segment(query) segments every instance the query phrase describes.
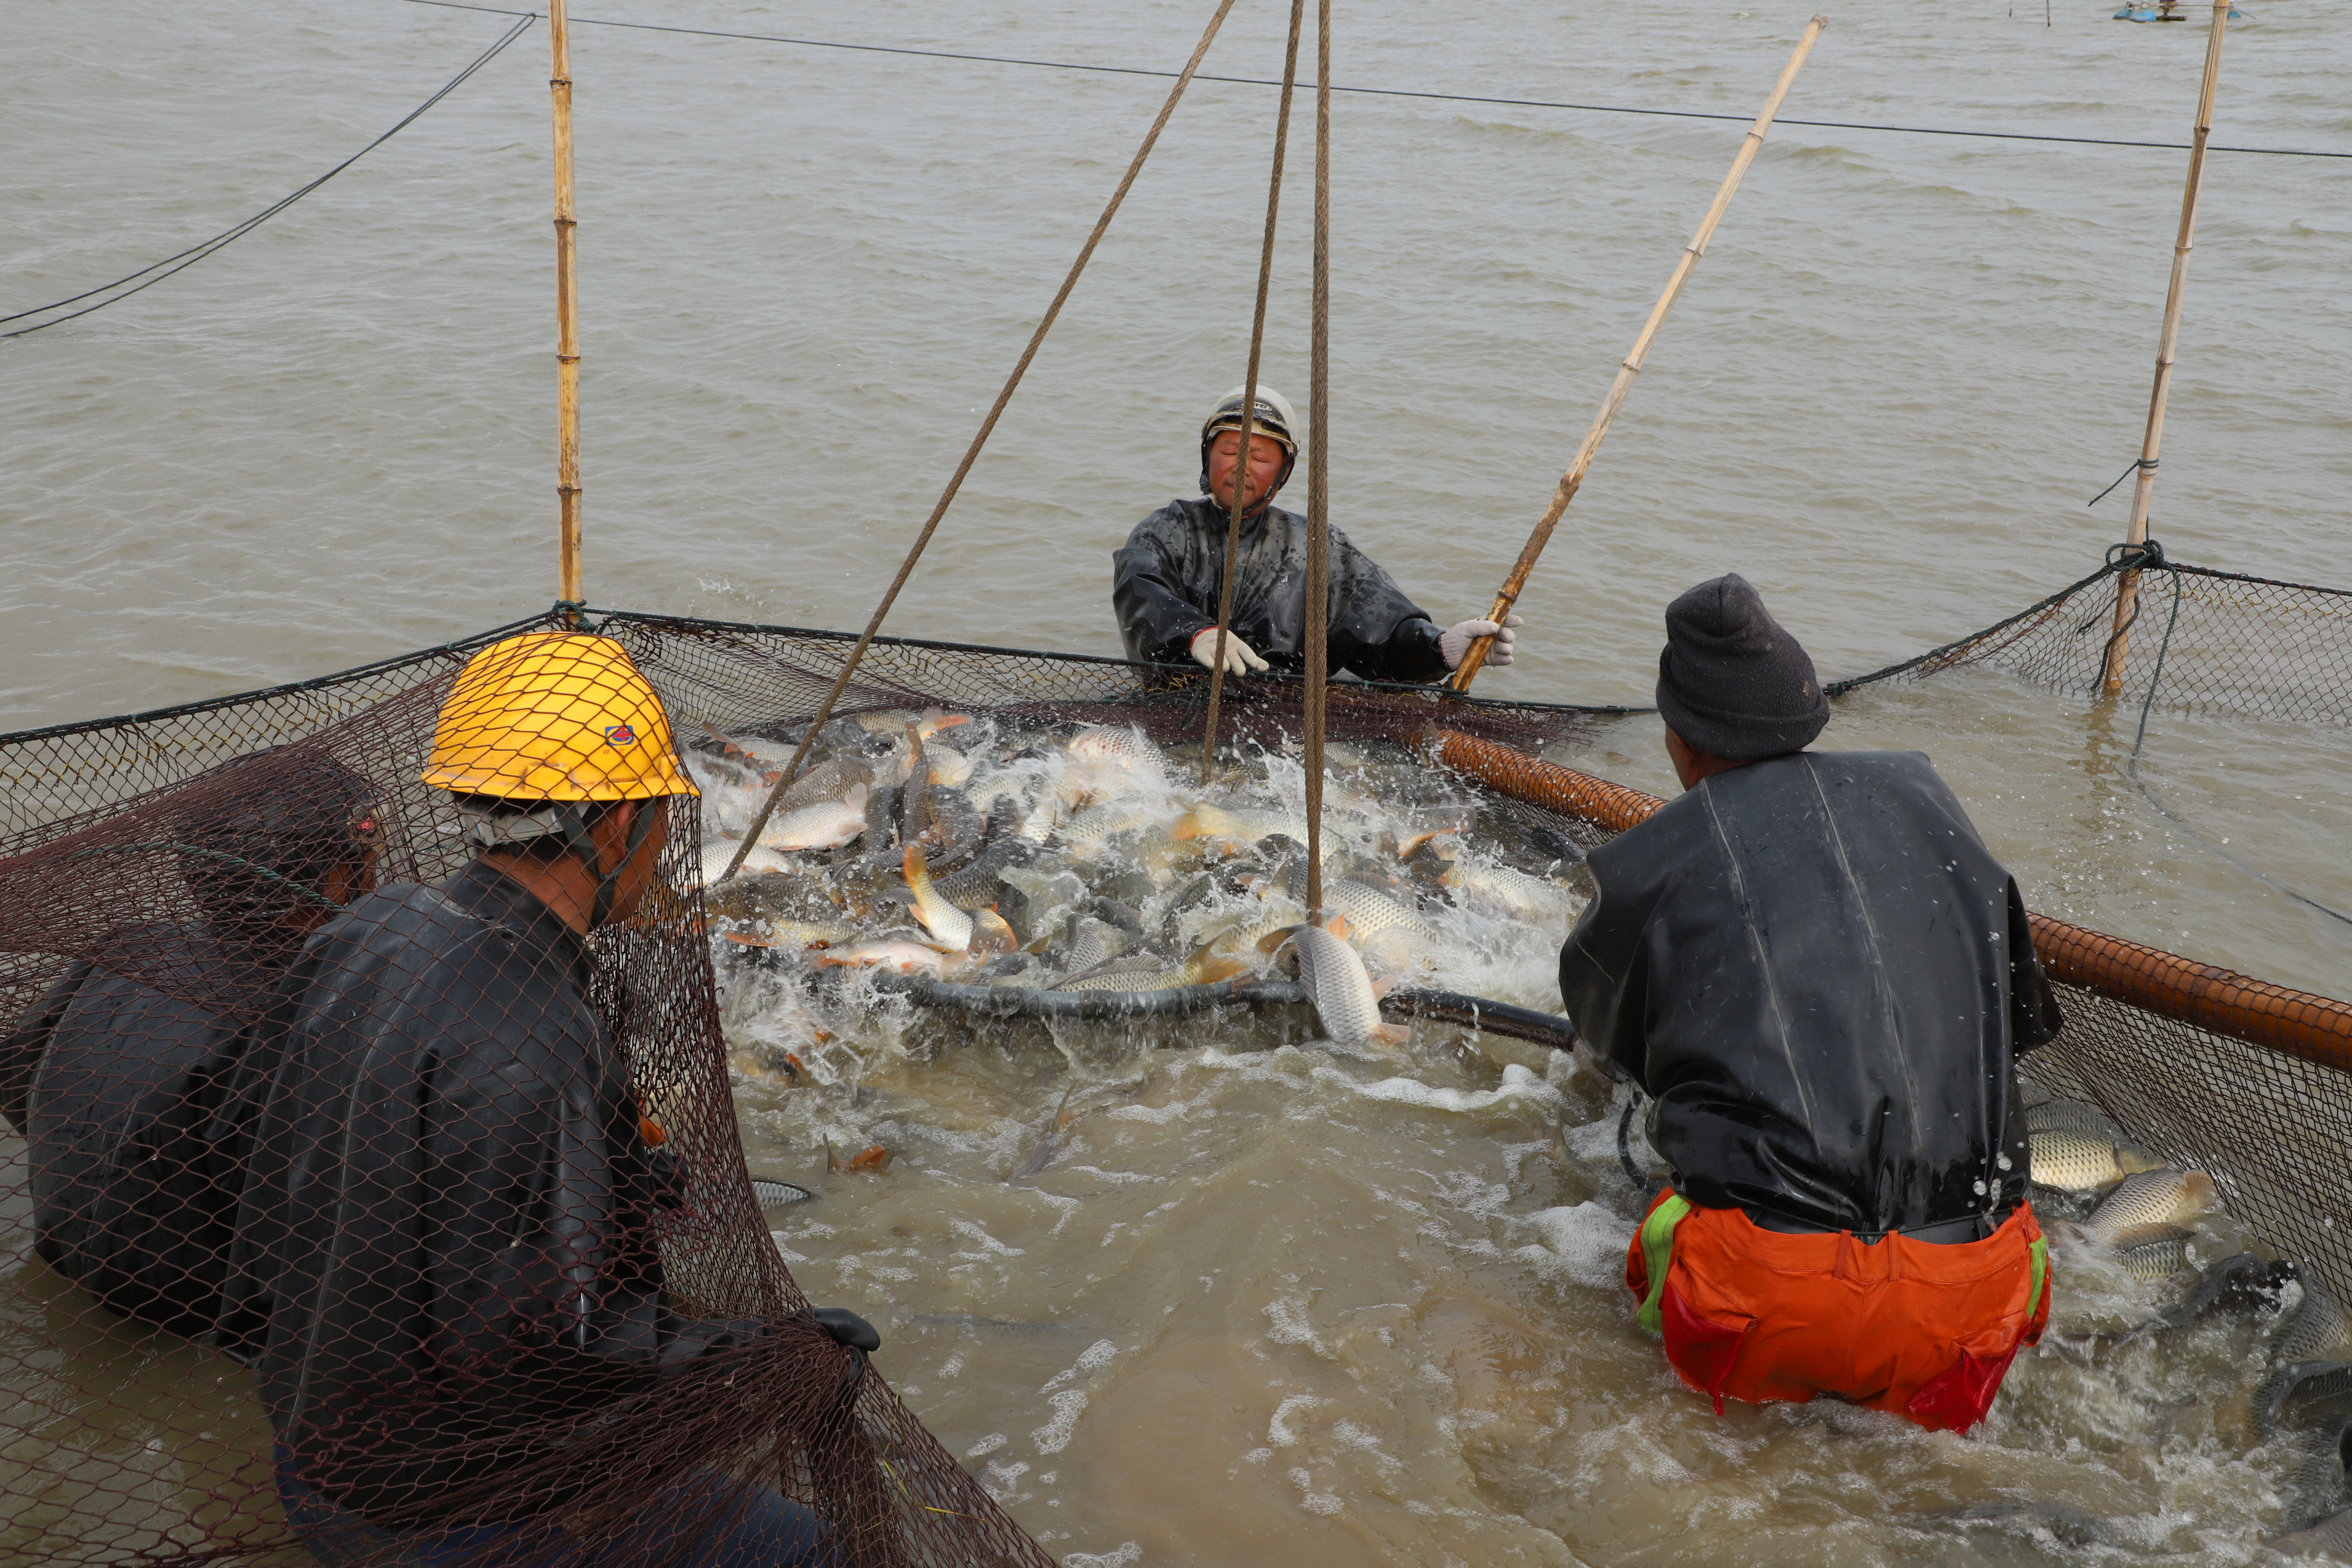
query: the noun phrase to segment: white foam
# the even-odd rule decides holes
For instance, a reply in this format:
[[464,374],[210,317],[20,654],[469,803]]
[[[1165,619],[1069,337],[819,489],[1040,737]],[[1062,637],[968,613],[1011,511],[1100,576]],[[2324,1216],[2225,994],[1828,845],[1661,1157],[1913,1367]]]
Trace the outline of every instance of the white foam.
[[1054,1455],[1067,1447],[1074,1434],[1076,1425],[1089,1403],[1087,1393],[1073,1389],[1051,1394],[1047,1402],[1054,1414],[1047,1425],[1033,1431],[1030,1436],[1039,1455]]
[[[1435,1087],[1410,1078],[1391,1078],[1368,1085],[1354,1085],[1356,1092],[1368,1098],[1428,1109],[1461,1112],[1486,1110],[1508,1100],[1531,1099],[1541,1101],[1558,1101],[1559,1094],[1527,1067],[1514,1062],[1504,1067],[1501,1083],[1492,1090],[1465,1090]],[[1317,1075],[1339,1077],[1335,1069],[1324,1069]]]
[[1589,1201],[1573,1205],[1549,1208],[1525,1216],[1525,1223],[1537,1230],[1542,1244],[1520,1248],[1515,1256],[1558,1271],[1579,1283],[1603,1288],[1622,1282],[1624,1257],[1633,1227],[1600,1204]]

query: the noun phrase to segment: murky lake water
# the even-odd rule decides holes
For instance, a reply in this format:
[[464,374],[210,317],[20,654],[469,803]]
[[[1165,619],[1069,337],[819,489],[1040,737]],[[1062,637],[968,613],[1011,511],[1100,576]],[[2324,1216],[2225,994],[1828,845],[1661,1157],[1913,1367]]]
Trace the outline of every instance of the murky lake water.
[[[1113,1033],[1011,1034],[964,1047],[877,1025],[814,1090],[743,1086],[756,1168],[784,1177],[823,1168],[819,1138],[883,1140],[906,1157],[776,1220],[812,1294],[872,1309],[908,1400],[1057,1552],[1107,1562],[2035,1562],[2064,1552],[2242,1562],[2282,1510],[2280,1458],[2249,1449],[2242,1389],[2261,1346],[2242,1324],[2084,1369],[2047,1356],[2020,1365],[1987,1431],[1965,1442],[1831,1406],[1705,1414],[1631,1325],[1615,1276],[1634,1208],[1598,1089],[1492,1040],[1465,1058],[1441,1030],[1376,1061],[1229,1032],[1160,1051]],[[554,594],[544,37],[531,35],[404,133],[269,226],[135,300],[0,349],[2,722],[23,727],[189,700],[341,668],[535,612]],[[1526,600],[1529,654],[1480,690],[1549,700],[1646,701],[1664,602],[1721,569],[1746,573],[1831,675],[1867,669],[2007,615],[2085,572],[2123,527],[2124,494],[2083,507],[2136,453],[2184,154],[1782,128],[1759,160]],[[815,626],[860,625],[1166,88],[1154,80],[583,27],[576,30],[589,595],[595,603]],[[1738,126],[1365,97],[1337,103],[1333,515],[1444,622],[1484,607],[1732,153]],[[222,228],[363,144],[498,36],[499,17],[401,4],[135,4],[16,7],[5,45],[5,310],[77,291]],[[898,633],[1108,654],[1108,552],[1143,512],[1191,489],[1200,411],[1241,377],[1270,92],[1198,84],[892,620]],[[2179,558],[2304,581],[2344,583],[2352,211],[2343,162],[2215,154],[2193,269],[2154,531]],[[1825,743],[1927,749],[2041,910],[2289,984],[2352,994],[2347,930],[2181,837],[2119,781],[2120,741],[2082,708],[1981,670],[1843,703]],[[1789,102],[1794,116],[2182,140],[2205,33],[2109,22],[2112,5],[1969,3],[1839,14]],[[1787,54],[1803,11],[1508,2],[1477,11],[1342,6],[1338,79],[1370,85],[1751,113]],[[2146,771],[2177,809],[2271,877],[2352,909],[2342,733],[2158,714]],[[1110,64],[1179,65],[1205,6],[676,7],[598,0],[595,16]],[[2343,17],[2313,0],[2273,0],[2231,29],[2217,142],[2352,149]],[[1305,400],[1305,159],[1297,159],[1265,379]],[[180,1422],[158,1407],[159,1452],[203,1463],[252,1422],[232,1375]],[[2082,1545],[1937,1516],[2003,1496],[2103,1521]],[[2063,1251],[2061,1316],[2087,1322],[2163,1296]],[[1654,719],[1603,729],[1584,765],[1666,793]],[[1279,68],[1276,6],[1240,7],[1208,68],[1259,76]],[[1076,1080],[1068,1153],[1027,1184],[1002,1179]],[[1493,994],[1556,1005],[1545,963],[1523,954]],[[9,1332],[38,1324],[42,1285],[21,1265]],[[1415,1103],[1368,1091],[1401,1077],[1439,1090]]]

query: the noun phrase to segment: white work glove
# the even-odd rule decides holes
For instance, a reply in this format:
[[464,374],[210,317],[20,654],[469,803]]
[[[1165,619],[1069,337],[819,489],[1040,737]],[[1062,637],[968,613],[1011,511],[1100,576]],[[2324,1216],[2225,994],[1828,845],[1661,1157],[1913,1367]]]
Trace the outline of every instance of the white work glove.
[[1515,627],[1522,624],[1522,616],[1508,613],[1500,625],[1491,620],[1473,619],[1460,622],[1441,634],[1439,650],[1448,669],[1458,668],[1471,643],[1480,637],[1493,636],[1494,642],[1485,659],[1486,667],[1503,668],[1514,663]]
[[[1266,670],[1269,667],[1265,659],[1236,635],[1227,632],[1224,640],[1224,666],[1227,675],[1237,675]],[[1205,668],[1215,669],[1218,628],[1213,626],[1196,634],[1189,645],[1192,657]]]

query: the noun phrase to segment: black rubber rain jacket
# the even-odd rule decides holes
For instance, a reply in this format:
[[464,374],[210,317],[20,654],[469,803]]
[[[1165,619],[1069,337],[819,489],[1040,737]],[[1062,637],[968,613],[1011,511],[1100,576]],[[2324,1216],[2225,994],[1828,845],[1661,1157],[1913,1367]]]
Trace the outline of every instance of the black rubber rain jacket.
[[479,862],[436,888],[394,885],[361,900],[316,933],[282,987],[281,1033],[251,1053],[258,1072],[224,1337],[244,1340],[279,1439],[308,1482],[362,1514],[423,1506],[447,1487],[526,1462],[571,1425],[758,1326],[683,1321],[665,1303],[651,1218],[667,1195],[656,1157],[646,1149],[624,1068],[584,994],[590,964],[583,942],[520,884]]
[[1923,754],[1864,752],[1789,754],[1714,775],[1590,856],[1600,890],[1563,947],[1560,984],[1567,1011],[1591,1048],[1611,1058],[1654,1098],[1649,1133],[1682,1195],[1701,1207],[1741,1207],[1769,1226],[1874,1234],[2004,1214],[2024,1197],[2030,1154],[2015,1083],[2015,1056],[2053,1037],[2062,1022],[2035,958],[2021,894]]
[[85,963],[75,967],[49,993],[19,1034],[39,1033],[41,1046],[26,1110],[37,1254],[113,1310],[192,1337],[213,1328],[229,1251],[231,1209],[236,1199],[234,1129],[217,1117],[216,1092],[247,1037],[229,1016],[257,1005],[280,971],[236,961],[198,927],[157,926],[137,933],[142,970],[173,994]]
[[[1115,556],[1114,604],[1129,658],[1165,664],[1189,663],[1192,637],[1216,624],[1228,525],[1226,509],[1204,497],[1173,500],[1139,523]],[[1438,647],[1441,628],[1335,526],[1329,531],[1328,648],[1331,670],[1346,669],[1366,679],[1407,682],[1436,681],[1448,672]],[[1242,524],[1231,630],[1282,673],[1304,671],[1307,531],[1304,517],[1272,507]]]

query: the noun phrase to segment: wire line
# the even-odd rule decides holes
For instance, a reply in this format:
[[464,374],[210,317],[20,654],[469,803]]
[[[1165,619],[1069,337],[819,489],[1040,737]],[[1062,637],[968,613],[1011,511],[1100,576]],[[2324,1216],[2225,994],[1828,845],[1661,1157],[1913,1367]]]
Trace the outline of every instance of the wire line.
[[[315,191],[422,116],[520,37],[537,18],[537,14],[515,14],[522,16],[494,45],[392,127],[341,163],[286,196],[209,239],[110,282],[69,297],[0,317],[0,326],[105,295],[77,310],[1,334],[0,339],[16,338],[68,321],[127,299],[215,253]],[[144,278],[133,287],[121,287]]]
[[[1178,73],[1162,69],[1047,60],[898,46],[877,45],[572,16],[574,24],[728,39],[1095,73],[1171,78]],[[1581,103],[1567,101],[1333,84],[1329,91],[1354,95],[1748,123],[1753,117],[1746,114]],[[1775,124],[1912,134],[2180,151],[2189,150],[2190,143],[2002,131],[1941,128],[1780,118]],[[2352,152],[2214,144],[2208,151],[2284,156],[2352,159]],[[411,3],[515,16],[536,16],[541,14],[450,0],[406,0]],[[1280,88],[1279,79],[1201,73],[1195,80]]]

